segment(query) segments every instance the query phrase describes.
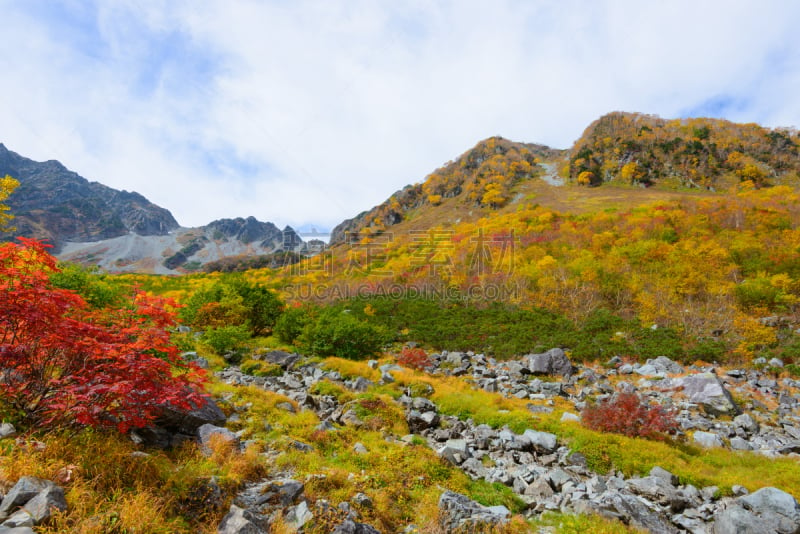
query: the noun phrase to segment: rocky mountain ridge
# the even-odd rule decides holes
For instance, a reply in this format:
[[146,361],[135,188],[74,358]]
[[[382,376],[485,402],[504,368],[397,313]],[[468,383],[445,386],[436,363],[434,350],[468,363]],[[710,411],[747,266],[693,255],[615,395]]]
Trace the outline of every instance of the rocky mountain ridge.
[[131,232],[142,236],[165,235],[180,226],[169,211],[154,204],[136,192],[120,191],[96,182],[91,182],[56,161],[36,162],[9,150],[0,142],[0,175],[9,175],[18,180],[20,185],[9,197],[7,203],[15,217],[16,234],[48,240],[58,252],[66,241],[93,241],[121,236]]
[[203,264],[231,257],[267,255],[283,251],[304,252],[305,243],[289,225],[282,230],[272,223],[259,221],[253,217],[216,220],[203,227],[183,229],[168,210],[155,205],[139,193],[117,190],[96,182],[91,182],[56,161],[36,162],[9,150],[0,142],[0,176],[10,175],[21,183],[9,197],[7,203],[14,217],[15,232],[0,237],[9,240],[18,235],[46,240],[54,246],[54,251],[60,259],[98,266],[108,272],[139,272],[161,274],[175,274],[199,269]]

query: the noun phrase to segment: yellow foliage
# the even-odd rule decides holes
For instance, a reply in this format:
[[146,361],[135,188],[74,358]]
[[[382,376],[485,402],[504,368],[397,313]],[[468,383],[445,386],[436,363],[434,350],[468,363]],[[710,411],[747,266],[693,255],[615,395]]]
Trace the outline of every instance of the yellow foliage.
[[8,213],[9,207],[3,203],[14,190],[19,186],[19,182],[8,175],[0,179],[0,233],[14,231],[14,227],[9,225],[9,221],[14,218],[12,214]]

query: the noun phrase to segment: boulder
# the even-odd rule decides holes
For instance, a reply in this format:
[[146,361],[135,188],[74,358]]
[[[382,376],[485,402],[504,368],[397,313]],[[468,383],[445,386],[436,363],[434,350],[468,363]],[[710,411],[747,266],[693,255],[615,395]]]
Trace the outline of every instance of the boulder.
[[443,446],[438,452],[439,456],[451,463],[455,465],[460,465],[467,459],[471,457],[467,441],[463,439],[448,439],[444,447]]
[[721,438],[716,434],[711,432],[697,431],[694,433],[693,442],[705,448],[720,447],[724,446]]
[[573,366],[562,349],[558,348],[553,348],[544,353],[526,355],[522,360],[524,367],[530,374],[537,374],[567,376],[571,376],[575,370]]
[[15,436],[16,434],[16,430],[14,426],[9,423],[5,422],[0,425],[0,439],[3,439]]
[[438,426],[440,419],[437,413],[430,411],[422,413],[416,410],[411,410],[407,413],[406,418],[410,432],[418,434],[425,430]]
[[29,502],[41,492],[55,486],[54,482],[47,480],[23,475],[9,491],[0,503],[0,521],[6,520],[13,511]]
[[229,512],[222,520],[217,530],[218,534],[267,534],[268,531],[258,518],[250,512],[235,505],[231,505]]
[[24,505],[22,509],[30,515],[35,525],[45,522],[51,517],[53,510],[65,511],[67,507],[64,491],[62,488],[53,484],[46,487]]
[[690,401],[701,405],[706,412],[711,415],[736,415],[742,412],[730,394],[716,375],[710,372],[691,375],[677,379],[675,385],[683,388],[683,391]]
[[198,429],[204,424],[221,425],[225,423],[226,417],[214,400],[209,397],[203,397],[192,409],[186,410],[180,409],[169,403],[162,404],[159,408],[160,413],[153,426],[132,430],[130,436],[135,442],[147,446],[159,448],[167,448],[178,445],[188,439],[192,439],[196,434]]
[[554,434],[545,432],[536,431],[531,429],[526,429],[523,435],[529,439],[534,449],[538,452],[548,454],[556,450],[557,446],[557,438]]
[[265,353],[260,358],[265,361],[279,366],[285,370],[289,370],[292,369],[295,363],[300,360],[300,355],[295,353],[290,353],[279,350],[276,350]]
[[482,531],[505,522],[506,516],[503,512],[486,507],[470,499],[464,495],[449,491],[445,491],[439,499],[440,521],[441,525],[446,532],[469,531]]
[[745,533],[756,532],[760,534],[800,534],[800,505],[794,497],[784,491],[771,487],[767,487],[750,494],[737,498],[726,508],[718,512],[714,517],[715,521],[713,531],[716,534]]

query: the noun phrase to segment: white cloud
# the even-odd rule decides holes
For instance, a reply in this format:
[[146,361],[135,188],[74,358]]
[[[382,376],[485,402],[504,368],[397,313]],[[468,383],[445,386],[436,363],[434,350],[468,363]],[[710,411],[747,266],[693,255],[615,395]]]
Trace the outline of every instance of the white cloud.
[[71,3],[35,2],[4,6],[5,41],[19,44],[0,51],[0,68],[5,75],[0,90],[0,142],[32,159],[56,159],[90,179],[141,193],[173,212],[182,224],[199,225],[216,218],[252,215],[280,224],[330,226],[378,203],[405,184],[421,181],[428,172],[492,134],[566,148],[596,117],[613,110],[640,111],[670,117],[686,113],[721,113],[734,120],[761,122],[769,126],[799,126],[800,48],[792,25],[800,13],[800,4],[790,1],[608,2],[425,2],[273,2],[209,0],[205,2],[124,2]]

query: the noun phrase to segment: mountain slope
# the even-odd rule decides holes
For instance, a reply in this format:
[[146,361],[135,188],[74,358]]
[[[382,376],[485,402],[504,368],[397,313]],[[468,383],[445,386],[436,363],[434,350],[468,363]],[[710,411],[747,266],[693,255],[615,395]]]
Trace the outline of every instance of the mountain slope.
[[[565,152],[542,145],[513,142],[500,137],[492,137],[481,142],[457,158],[427,176],[423,182],[408,186],[392,195],[387,201],[340,224],[332,231],[331,244],[342,244],[350,237],[356,241],[365,235],[380,233],[410,217],[414,212],[435,209],[450,199],[454,199],[460,210],[483,212],[500,208],[513,200],[512,189],[518,183],[544,176],[548,169],[539,163],[559,159]],[[447,202],[449,210],[455,209],[453,202]]]
[[0,175],[10,175],[20,182],[19,187],[9,198],[7,203],[15,217],[16,234],[48,240],[58,252],[66,241],[94,241],[121,236],[132,232],[139,235],[164,235],[180,226],[169,211],[154,204],[138,193],[116,190],[96,182],[90,182],[76,173],[69,170],[57,161],[36,162],[9,150],[0,143]]

